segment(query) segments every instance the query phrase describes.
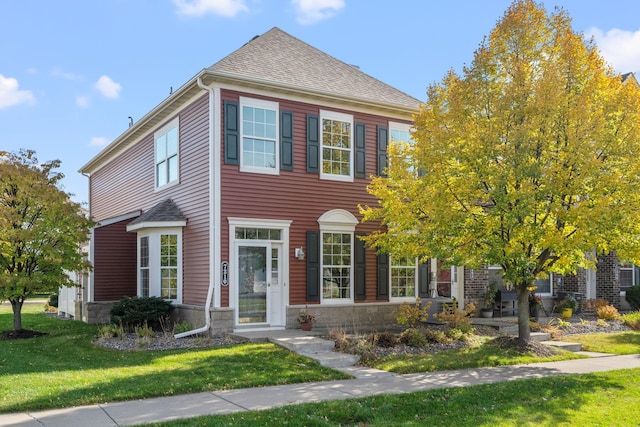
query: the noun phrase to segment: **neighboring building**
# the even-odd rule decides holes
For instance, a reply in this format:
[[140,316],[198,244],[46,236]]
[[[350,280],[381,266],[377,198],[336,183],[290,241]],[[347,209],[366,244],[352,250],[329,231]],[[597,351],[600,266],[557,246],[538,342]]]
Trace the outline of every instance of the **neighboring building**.
[[482,301],[490,270],[473,271],[458,267],[441,269],[436,259],[419,266],[415,260],[378,254],[364,246],[357,236],[375,230],[375,223],[361,223],[357,205],[376,203],[366,190],[371,175],[381,174],[386,164],[386,147],[391,138],[408,138],[413,114],[418,111],[419,101],[314,48],[275,27],[199,73],[133,125],[80,170],[90,178],[90,214],[98,224],[92,232],[90,256],[93,266],[82,307],[82,319],[88,322],[106,322],[111,304],[124,296],[161,296],[174,302],[179,317],[213,334],[241,329],[294,328],[299,309],[309,305],[321,326],[370,327],[394,322],[392,307],[419,297],[454,297],[462,301]]

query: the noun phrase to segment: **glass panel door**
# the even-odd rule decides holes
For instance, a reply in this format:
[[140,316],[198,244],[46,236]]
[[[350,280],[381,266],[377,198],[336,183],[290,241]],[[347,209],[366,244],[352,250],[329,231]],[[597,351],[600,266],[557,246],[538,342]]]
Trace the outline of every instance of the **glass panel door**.
[[238,286],[238,323],[267,323],[267,294],[268,280],[267,275],[268,257],[267,246],[238,246],[238,277],[239,281]]

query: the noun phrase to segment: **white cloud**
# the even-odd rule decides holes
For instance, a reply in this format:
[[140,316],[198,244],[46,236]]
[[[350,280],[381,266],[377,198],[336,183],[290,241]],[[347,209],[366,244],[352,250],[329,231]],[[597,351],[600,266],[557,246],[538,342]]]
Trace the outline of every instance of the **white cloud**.
[[76,105],[80,107],[85,108],[89,106],[89,98],[86,96],[77,96],[76,99]]
[[104,137],[92,137],[88,145],[94,147],[103,147],[107,145],[111,142],[110,140]]
[[19,86],[18,81],[14,78],[6,78],[0,73],[0,109],[24,103],[29,103],[35,101],[35,98],[32,92],[27,90],[19,90]]
[[98,80],[95,85],[95,88],[104,96],[108,98],[115,99],[119,97],[119,93],[121,89],[121,85],[113,81],[109,76],[103,75]]
[[640,29],[636,31],[629,31],[617,29],[612,29],[605,32],[602,30],[594,27],[585,32],[587,37],[593,36],[598,47],[602,55],[605,59],[617,72],[622,73],[640,71]]
[[312,24],[321,20],[329,18],[335,15],[339,11],[345,7],[345,0],[290,0],[296,9],[297,18],[295,19],[302,25]]
[[83,78],[83,76],[75,73],[67,72],[58,67],[56,67],[51,71],[52,76],[60,78],[67,80],[75,81],[84,79]]
[[188,16],[201,16],[210,13],[226,17],[233,17],[242,12],[248,12],[249,10],[244,0],[173,0],[173,3],[176,5],[178,14]]

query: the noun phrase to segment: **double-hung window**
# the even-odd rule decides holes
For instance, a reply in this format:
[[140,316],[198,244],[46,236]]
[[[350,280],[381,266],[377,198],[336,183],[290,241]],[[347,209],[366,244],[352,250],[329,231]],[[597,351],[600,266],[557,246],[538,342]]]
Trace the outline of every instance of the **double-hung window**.
[[241,171],[275,174],[279,173],[279,152],[278,135],[279,131],[278,110],[278,104],[274,102],[240,97],[241,148]]
[[621,261],[620,264],[620,272],[619,276],[620,280],[620,291],[625,292],[629,287],[639,284],[638,276],[633,264],[627,262]]
[[335,232],[322,232],[322,286],[323,300],[344,301],[352,300],[351,289],[353,269],[352,270],[353,233]]
[[416,289],[418,273],[418,266],[417,259],[413,257],[397,257],[391,256],[390,271],[390,294],[391,298],[407,298],[416,299]]
[[[396,143],[402,142],[411,145],[415,144],[411,136],[411,125],[400,123],[393,122],[389,122],[389,141]],[[415,175],[415,170],[417,170],[414,164],[414,159],[406,159],[407,163],[407,170],[411,173]]]
[[182,230],[177,228],[148,230],[140,232],[138,236],[138,295],[143,297],[154,296],[179,303],[181,302],[182,260],[181,250],[182,240]]
[[352,181],[354,176],[353,169],[353,159],[354,155],[353,144],[353,116],[346,114],[320,110],[321,130],[321,178],[337,180]]
[[157,188],[170,184],[178,182],[179,176],[179,122],[177,117],[154,134],[155,146],[155,183]]

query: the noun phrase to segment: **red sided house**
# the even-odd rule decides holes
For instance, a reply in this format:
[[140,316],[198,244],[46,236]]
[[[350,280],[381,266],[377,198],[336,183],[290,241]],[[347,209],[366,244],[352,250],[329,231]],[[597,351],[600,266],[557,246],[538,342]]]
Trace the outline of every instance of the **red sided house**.
[[[174,302],[179,317],[212,334],[243,329],[296,328],[298,311],[308,305],[321,326],[367,327],[393,323],[393,306],[420,297],[455,297],[461,301],[482,299],[492,270],[473,271],[458,267],[440,270],[436,259],[420,266],[414,260],[394,259],[364,247],[357,235],[373,231],[375,224],[362,224],[357,205],[376,203],[366,190],[371,175],[380,174],[386,163],[386,147],[390,139],[406,139],[419,101],[314,48],[275,27],[199,73],[133,125],[80,170],[90,181],[90,214],[98,224],[92,234],[90,257],[94,267],[81,312],[82,319],[91,323],[108,322],[110,305],[124,296],[160,296]],[[544,291],[552,295],[555,280],[548,280]]]

